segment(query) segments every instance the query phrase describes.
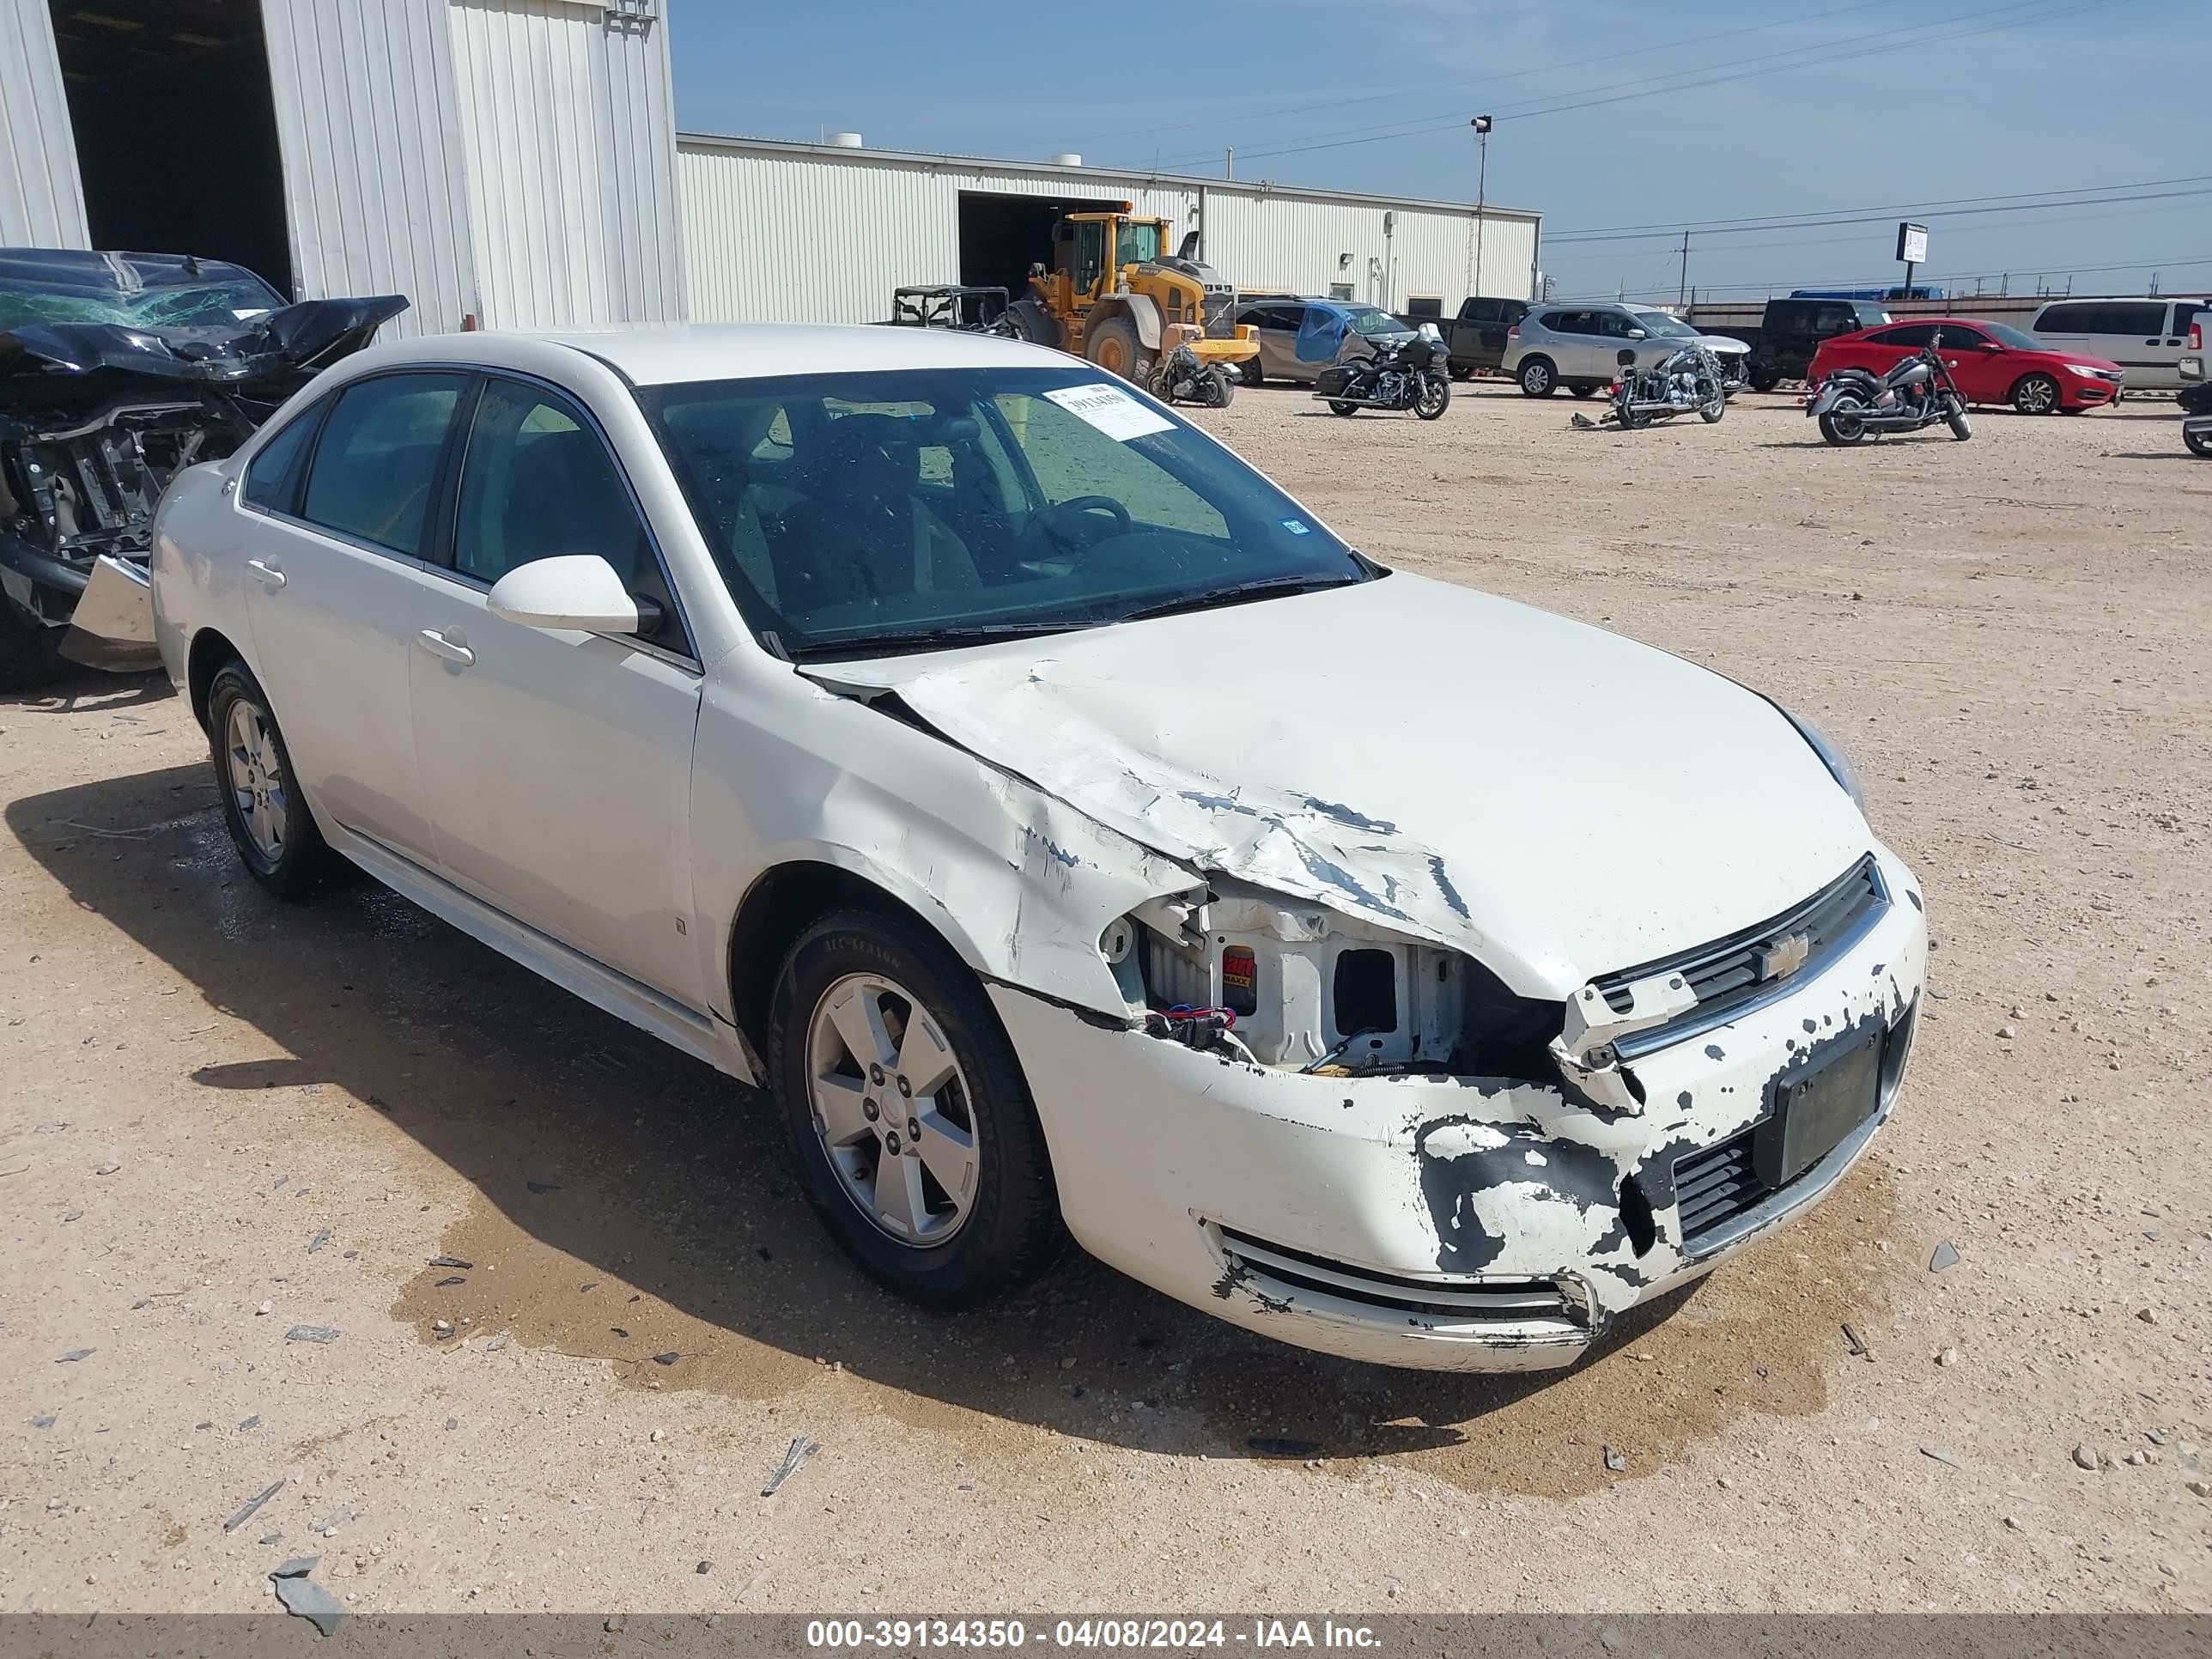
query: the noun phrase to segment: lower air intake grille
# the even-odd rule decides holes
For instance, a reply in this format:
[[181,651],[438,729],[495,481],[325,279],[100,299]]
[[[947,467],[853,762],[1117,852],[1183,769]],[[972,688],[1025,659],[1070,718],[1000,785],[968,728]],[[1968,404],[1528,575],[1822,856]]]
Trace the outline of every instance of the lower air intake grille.
[[1751,1132],[1747,1131],[1729,1139],[1686,1155],[1676,1161],[1674,1172],[1676,1200],[1686,1250],[1695,1255],[1701,1236],[1743,1213],[1771,1194],[1753,1172]]
[[1380,1310],[1455,1322],[1493,1322],[1508,1325],[1536,1322],[1586,1323],[1585,1311],[1552,1279],[1468,1279],[1429,1281],[1390,1275],[1282,1246],[1269,1244],[1224,1227],[1219,1230],[1223,1246],[1234,1269],[1243,1268],[1254,1287],[1264,1293],[1275,1287],[1368,1304]]

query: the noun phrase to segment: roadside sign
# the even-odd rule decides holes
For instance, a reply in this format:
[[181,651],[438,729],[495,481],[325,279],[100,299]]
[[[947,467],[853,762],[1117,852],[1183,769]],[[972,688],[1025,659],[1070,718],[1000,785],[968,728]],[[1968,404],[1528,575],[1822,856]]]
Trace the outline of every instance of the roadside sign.
[[1899,262],[1917,266],[1927,260],[1928,233],[1925,226],[1905,222],[1899,225],[1896,258]]

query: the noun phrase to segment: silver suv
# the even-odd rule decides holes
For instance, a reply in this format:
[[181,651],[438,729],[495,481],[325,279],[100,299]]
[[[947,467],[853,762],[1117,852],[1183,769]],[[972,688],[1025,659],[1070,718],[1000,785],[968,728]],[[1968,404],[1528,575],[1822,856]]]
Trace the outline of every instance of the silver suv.
[[1701,339],[1718,359],[1730,388],[1744,381],[1750,349],[1743,340],[1704,334],[1662,309],[1621,302],[1571,302],[1536,305],[1509,333],[1502,368],[1530,397],[1547,397],[1562,386],[1585,398],[1614,380],[1621,349],[1633,349],[1639,365],[1656,365],[1692,340]]

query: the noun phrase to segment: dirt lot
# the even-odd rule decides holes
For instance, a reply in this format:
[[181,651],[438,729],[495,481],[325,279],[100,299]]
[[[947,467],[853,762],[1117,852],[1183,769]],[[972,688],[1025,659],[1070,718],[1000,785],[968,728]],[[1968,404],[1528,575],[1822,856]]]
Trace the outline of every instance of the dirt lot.
[[[714,1076],[366,884],[304,909],[274,905],[234,865],[190,714],[149,684],[95,680],[0,708],[0,1609],[263,1609],[281,1557],[320,1553],[319,1578],[359,1608],[945,1610],[1038,1608],[2212,1608],[2212,468],[2186,457],[2168,403],[2074,420],[1978,415],[1977,434],[1828,451],[1784,398],[1747,398],[1724,422],[1617,436],[1568,430],[1573,403],[1463,392],[1443,422],[1331,418],[1300,393],[1267,391],[1206,419],[1378,557],[1601,622],[1766,688],[1844,738],[1867,777],[1876,824],[1923,877],[1938,946],[1919,1049],[1897,1122],[1825,1209],[1551,1380],[1458,1380],[1362,1369],[1270,1346],[1079,1262],[1013,1306],[952,1322],[915,1313],[862,1284],[818,1236],[753,1101]],[[772,1499],[759,1487],[798,1435],[822,1448]],[[1263,1458],[1254,1436],[1313,1443]]]

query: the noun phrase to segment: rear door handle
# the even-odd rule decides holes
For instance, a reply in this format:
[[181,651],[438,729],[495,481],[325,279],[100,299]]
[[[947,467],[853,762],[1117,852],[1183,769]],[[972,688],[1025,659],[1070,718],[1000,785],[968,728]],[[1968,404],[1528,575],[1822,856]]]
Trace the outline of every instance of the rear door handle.
[[447,639],[442,633],[433,629],[422,629],[418,635],[418,643],[433,655],[461,665],[472,665],[475,659],[473,652],[465,645]]
[[288,578],[281,569],[258,559],[246,561],[246,568],[255,579],[271,590],[279,589],[287,585]]

